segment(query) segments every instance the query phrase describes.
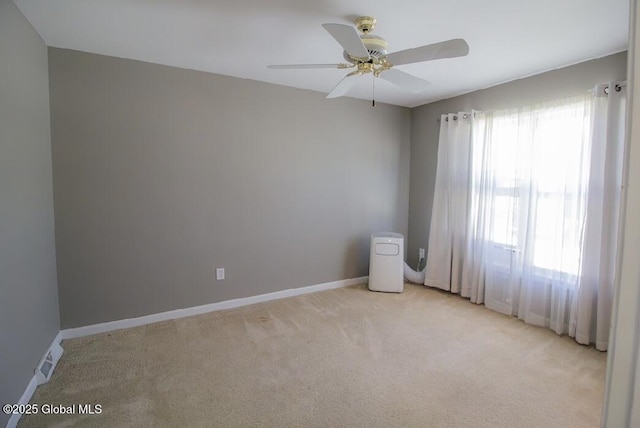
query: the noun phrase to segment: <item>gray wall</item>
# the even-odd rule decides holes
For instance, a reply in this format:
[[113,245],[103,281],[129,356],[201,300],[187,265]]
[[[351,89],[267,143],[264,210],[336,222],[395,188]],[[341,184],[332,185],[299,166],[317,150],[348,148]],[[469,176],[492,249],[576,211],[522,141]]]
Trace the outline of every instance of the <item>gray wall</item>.
[[626,52],[617,54],[552,71],[449,99],[414,108],[411,112],[411,160],[408,255],[407,260],[414,267],[417,262],[418,248],[427,248],[436,171],[439,128],[440,124],[437,120],[441,114],[460,111],[479,110],[491,110],[521,106],[578,95],[592,88],[595,84],[612,80],[626,80]]
[[[14,403],[19,399],[34,373],[34,368],[59,330],[58,304],[56,278],[49,109],[47,50],[43,42],[10,0],[0,0],[0,293],[0,403]],[[4,426],[9,418],[0,412],[0,426]]]
[[[410,110],[351,99],[326,100],[323,94],[234,78],[67,50],[49,48],[54,182],[61,328],[69,328],[367,275],[370,233],[377,231],[407,233],[409,182]],[[215,267],[225,267],[227,280],[215,281]]]

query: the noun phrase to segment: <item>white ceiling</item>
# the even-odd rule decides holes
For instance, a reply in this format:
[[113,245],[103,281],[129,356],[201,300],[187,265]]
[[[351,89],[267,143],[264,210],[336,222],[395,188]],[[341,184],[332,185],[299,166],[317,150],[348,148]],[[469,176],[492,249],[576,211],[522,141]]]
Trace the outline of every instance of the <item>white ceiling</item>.
[[[401,66],[397,68],[432,82],[431,89],[419,94],[405,92],[379,78],[375,81],[376,101],[411,107],[624,50],[627,46],[629,0],[538,0],[532,1],[502,0],[481,1],[475,0],[232,0],[15,0],[16,4],[42,37],[47,45],[228,75],[328,93],[345,74],[345,70],[267,70],[266,65],[271,64],[343,62],[342,49],[322,27],[322,23],[351,24],[355,16],[366,15],[377,17],[378,23],[373,33],[386,38],[391,52],[455,38],[464,38],[471,48],[467,57]],[[372,76],[363,76],[347,96],[371,100]]]

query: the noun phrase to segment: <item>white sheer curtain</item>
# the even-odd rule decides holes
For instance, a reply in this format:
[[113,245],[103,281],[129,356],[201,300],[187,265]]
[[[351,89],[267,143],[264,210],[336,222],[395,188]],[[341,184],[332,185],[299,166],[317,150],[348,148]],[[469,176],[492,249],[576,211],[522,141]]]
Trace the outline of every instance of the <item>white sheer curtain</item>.
[[582,265],[578,293],[572,307],[572,318],[569,333],[581,344],[595,343],[597,349],[607,350],[608,344],[615,276],[615,269],[618,245],[620,200],[621,196],[625,122],[626,90],[623,84],[612,83],[598,85],[594,90],[590,174],[586,224],[582,254]]
[[441,118],[437,173],[424,284],[458,293],[499,312],[517,316],[528,323],[549,327],[559,334],[569,333],[582,343],[597,342],[599,349],[605,348],[610,312],[616,242],[622,138],[618,128],[622,122],[624,101],[620,91],[606,97],[582,96],[519,109],[482,113],[446,115]]
[[486,255],[485,304],[492,309],[517,316],[527,323],[549,327],[560,334],[569,330],[571,304],[578,282],[582,230],[584,225],[588,179],[591,103],[586,96],[512,111],[490,113],[486,115],[486,131],[478,146],[485,145],[489,160],[479,167],[493,176],[484,195],[486,232],[478,238],[482,241]]

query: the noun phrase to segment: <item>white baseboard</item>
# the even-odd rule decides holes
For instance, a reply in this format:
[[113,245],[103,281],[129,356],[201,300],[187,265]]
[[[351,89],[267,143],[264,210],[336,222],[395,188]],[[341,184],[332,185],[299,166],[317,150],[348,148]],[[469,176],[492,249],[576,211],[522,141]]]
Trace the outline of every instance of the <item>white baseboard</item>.
[[[38,385],[38,378],[35,373],[29,382],[24,392],[16,404],[23,405],[29,404],[30,401]],[[45,352],[43,356],[39,361],[42,361],[52,349],[56,346],[60,346],[62,339],[61,331],[59,332],[49,346]],[[6,428],[15,428],[20,420],[21,414],[13,414],[7,423]],[[52,373],[55,368],[55,365],[52,369]]]
[[235,308],[248,305],[307,294],[325,290],[334,289],[368,282],[368,276],[342,280],[274,292],[265,294],[230,300],[209,304],[148,315],[140,317],[120,320],[80,327],[62,330],[60,334],[63,340],[82,337],[95,334],[139,326],[153,323],[207,313],[215,311]]
[[[76,328],[61,330],[54,339],[43,355],[42,361],[55,345],[60,346],[62,340],[80,337],[159,322],[167,320],[175,319],[254,304],[332,289],[340,288],[352,285],[366,283],[368,280],[368,276],[329,282],[305,287],[290,289],[254,296],[247,297],[187,308],[149,315],[136,318],[120,320]],[[38,377],[34,374],[17,404],[25,405],[29,403],[38,385]],[[21,415],[17,414],[11,416],[5,428],[16,428]]]
[[[19,401],[14,404],[24,405],[28,404],[32,396],[35,391],[38,384],[35,374],[31,379]],[[20,420],[21,414],[13,414],[7,423],[6,428],[15,428]]]

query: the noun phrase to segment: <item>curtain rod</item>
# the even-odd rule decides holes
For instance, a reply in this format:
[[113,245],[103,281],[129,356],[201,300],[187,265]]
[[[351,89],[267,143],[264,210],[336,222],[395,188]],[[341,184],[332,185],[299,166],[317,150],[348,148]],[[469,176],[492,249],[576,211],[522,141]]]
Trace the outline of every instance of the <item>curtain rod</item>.
[[[622,81],[614,84],[615,85],[614,87],[616,92],[620,92],[622,89],[623,88],[627,86],[627,82],[626,81]],[[607,94],[609,93],[609,85],[608,85],[602,90]]]
[[[476,114],[480,114],[483,113],[479,111],[475,111],[471,113],[469,113],[463,112],[462,115],[463,115],[463,119],[467,119],[470,115],[476,116]],[[453,120],[457,120],[458,118],[458,114],[454,114],[453,119]],[[441,120],[440,116],[439,118],[438,116],[437,121],[440,122]],[[446,121],[448,121],[448,117],[447,116]]]
[[[624,81],[616,82],[612,83],[616,86],[614,86],[616,92],[619,92],[628,85],[626,80]],[[472,113],[463,113],[463,119],[467,119],[468,115],[473,114],[474,118],[477,113],[483,113],[480,111],[475,111]],[[609,94],[609,84],[607,84],[604,88],[603,90],[605,94]],[[454,115],[452,120],[456,120],[458,119],[458,115]],[[593,93],[596,91],[593,89],[588,90],[589,93]],[[437,117],[437,122],[441,122],[441,117]],[[448,121],[448,117],[447,116],[446,121]]]
[[[604,88],[602,89],[605,94],[609,94],[609,88],[610,84],[599,84],[594,88],[589,90],[588,92],[592,94],[594,94],[598,88]],[[616,92],[619,92],[628,85],[626,80],[624,81],[616,82],[612,82],[610,83],[614,84],[614,88]]]

